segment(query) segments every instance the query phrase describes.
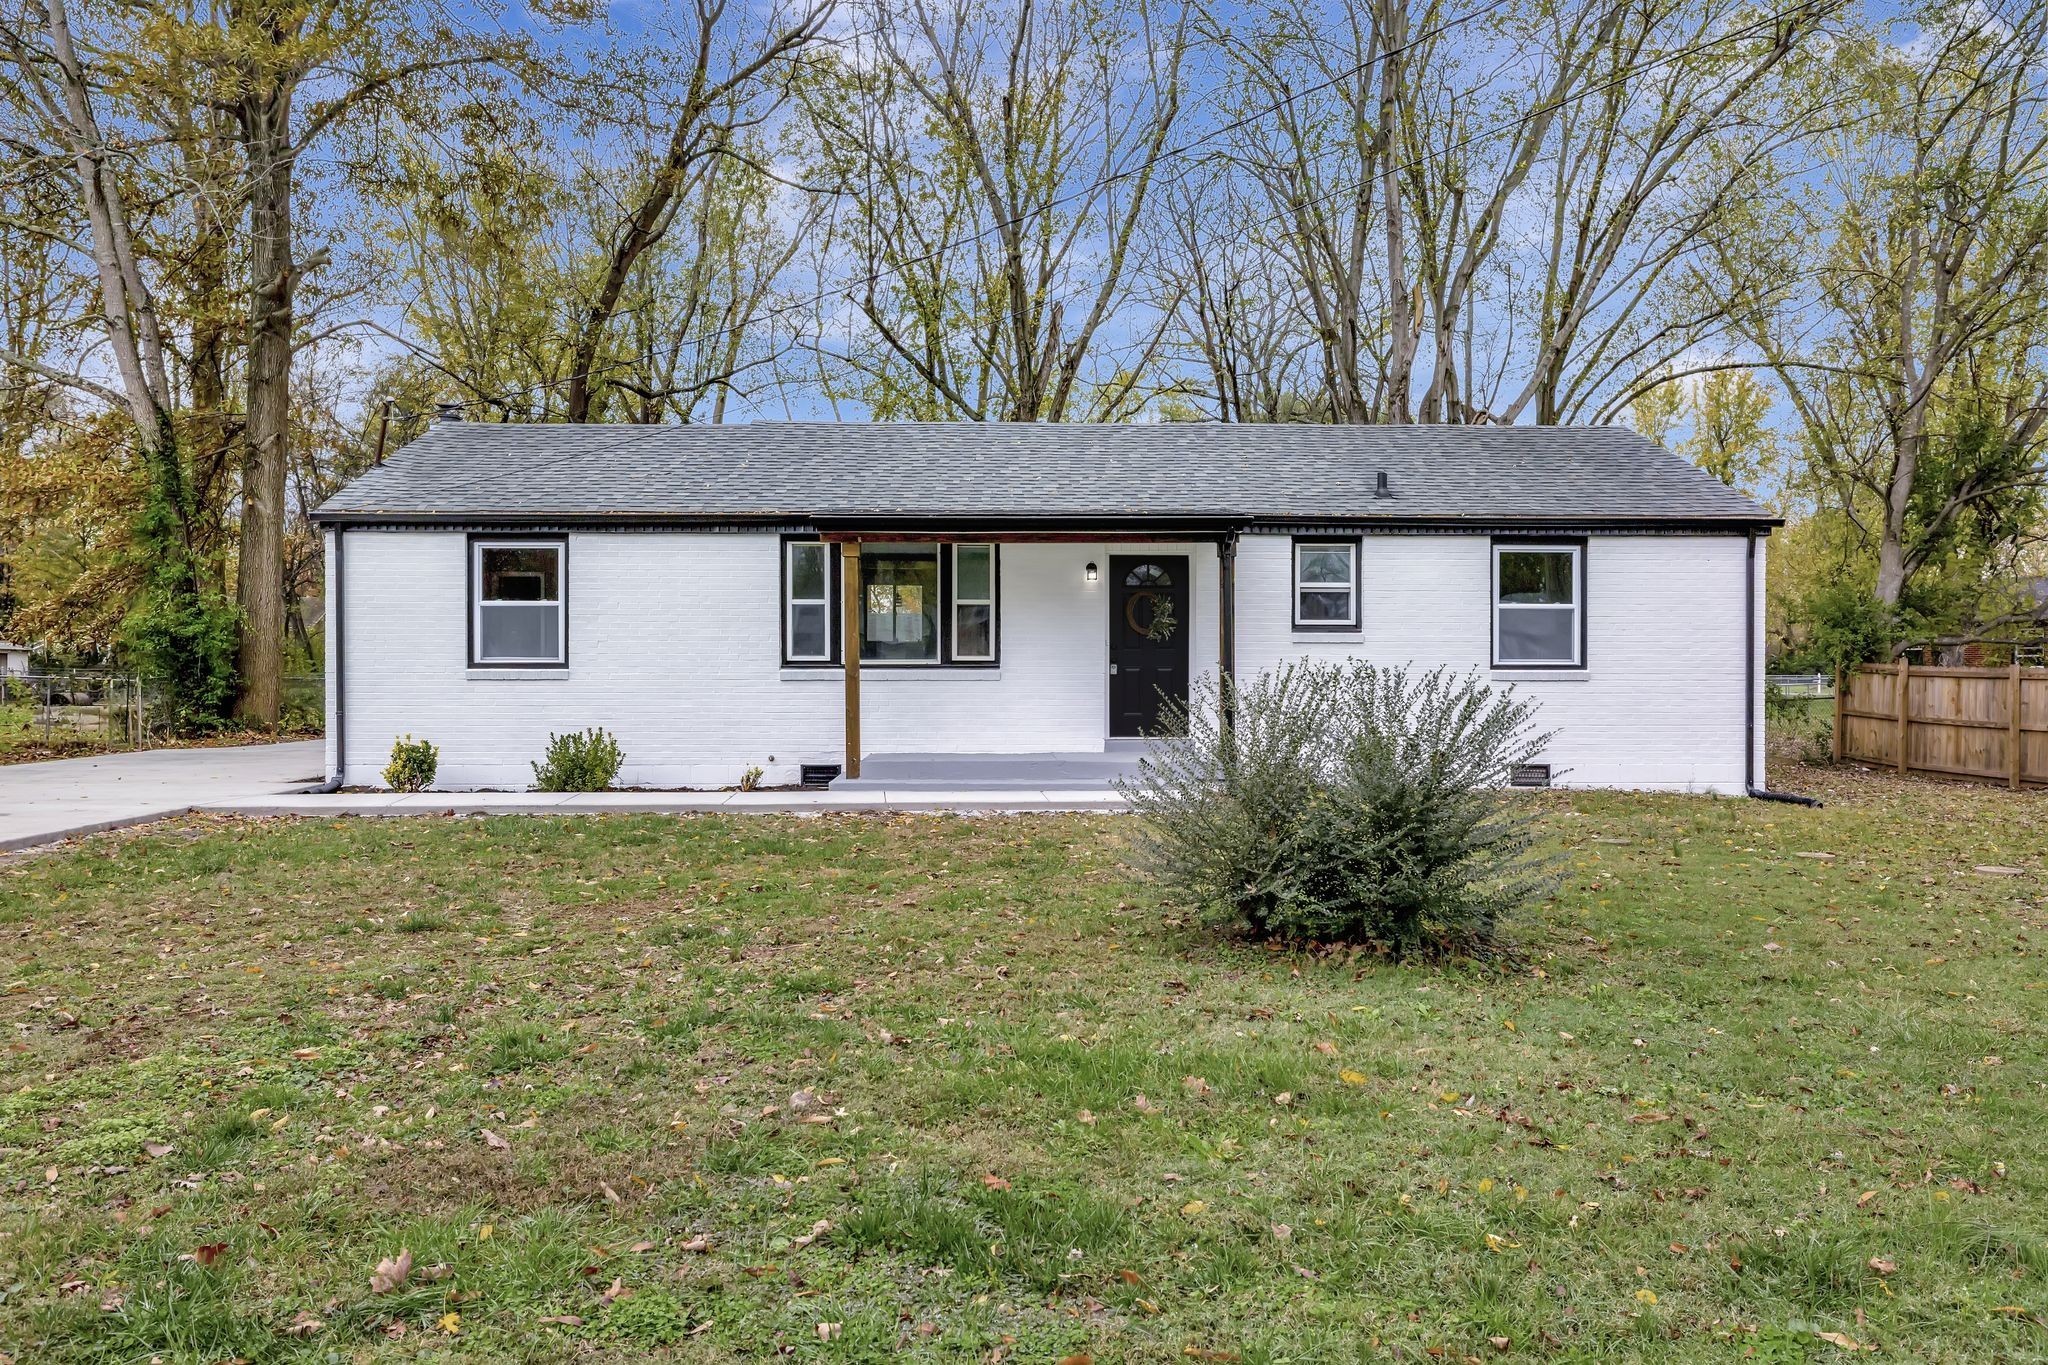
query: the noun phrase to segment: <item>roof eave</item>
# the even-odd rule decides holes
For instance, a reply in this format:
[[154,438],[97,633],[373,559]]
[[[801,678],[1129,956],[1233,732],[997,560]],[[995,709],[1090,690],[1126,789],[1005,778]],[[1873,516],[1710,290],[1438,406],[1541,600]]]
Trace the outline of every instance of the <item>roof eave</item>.
[[1354,527],[1359,529],[1484,531],[1503,527],[1521,530],[1702,531],[1734,533],[1783,527],[1785,518],[1768,514],[1516,516],[1384,512],[1354,515],[1288,516],[1267,513],[1223,516],[1202,513],[1006,514],[885,512],[823,515],[799,511],[725,514],[624,512],[432,511],[381,509],[336,509],[322,507],[309,514],[315,524],[339,527],[473,527],[603,529],[767,529],[799,524],[834,533],[930,531],[1157,530],[1209,535],[1310,526]]

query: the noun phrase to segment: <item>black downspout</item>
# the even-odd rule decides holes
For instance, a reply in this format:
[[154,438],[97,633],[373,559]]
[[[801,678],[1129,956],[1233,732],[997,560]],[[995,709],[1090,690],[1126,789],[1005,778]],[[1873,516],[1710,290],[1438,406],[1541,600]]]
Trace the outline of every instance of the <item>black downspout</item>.
[[1222,537],[1218,544],[1219,580],[1219,696],[1223,726],[1228,730],[1234,727],[1235,707],[1234,686],[1235,664],[1235,563],[1239,533],[1233,530]]
[[327,614],[326,649],[334,671],[333,721],[335,748],[335,769],[317,792],[334,792],[343,785],[346,770],[345,727],[344,586],[344,551],[345,529],[337,524],[334,528],[333,569]]
[[1759,634],[1758,628],[1755,577],[1757,536],[1752,529],[1746,536],[1744,672],[1745,684],[1745,790],[1753,798],[1818,808],[1822,804],[1818,799],[1802,795],[1776,791],[1756,785],[1756,659]]

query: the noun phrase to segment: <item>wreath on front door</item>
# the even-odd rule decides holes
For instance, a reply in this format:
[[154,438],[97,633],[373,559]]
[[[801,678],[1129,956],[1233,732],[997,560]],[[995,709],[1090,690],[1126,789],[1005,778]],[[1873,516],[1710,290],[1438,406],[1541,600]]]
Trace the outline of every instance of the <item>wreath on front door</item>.
[[[1164,642],[1171,639],[1178,625],[1171,598],[1167,594],[1151,589],[1140,589],[1130,593],[1126,601],[1125,615],[1127,623],[1132,631],[1154,642]],[[1146,623],[1140,624],[1137,610],[1141,600],[1150,605]]]

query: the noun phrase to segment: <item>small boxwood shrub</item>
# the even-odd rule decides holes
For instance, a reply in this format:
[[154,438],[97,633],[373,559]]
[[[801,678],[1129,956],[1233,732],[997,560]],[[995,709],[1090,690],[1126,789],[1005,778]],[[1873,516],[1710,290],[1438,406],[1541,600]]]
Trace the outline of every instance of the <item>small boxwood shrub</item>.
[[390,760],[381,775],[388,787],[405,792],[416,792],[431,787],[438,771],[438,748],[429,741],[413,739],[408,733],[394,742]]
[[1533,855],[1535,804],[1504,790],[1511,767],[1538,755],[1552,736],[1531,733],[1534,705],[1442,668],[1411,680],[1406,669],[1302,661],[1230,690],[1235,719],[1225,723],[1218,686],[1207,682],[1161,726],[1180,735],[1159,739],[1123,791],[1141,818],[1135,847],[1142,867],[1212,926],[1265,939],[1372,943],[1397,956],[1477,953],[1492,948],[1502,915],[1552,888],[1550,862]]
[[532,764],[535,777],[534,790],[546,792],[592,792],[607,790],[616,778],[623,761],[623,754],[615,738],[599,726],[584,732],[551,735],[545,759]]

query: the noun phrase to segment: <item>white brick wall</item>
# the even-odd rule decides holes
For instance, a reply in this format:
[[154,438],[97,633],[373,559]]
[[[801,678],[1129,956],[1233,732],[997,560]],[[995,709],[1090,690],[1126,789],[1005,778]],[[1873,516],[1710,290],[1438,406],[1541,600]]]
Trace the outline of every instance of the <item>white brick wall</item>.
[[[525,787],[550,733],[601,725],[617,735],[627,758],[619,782],[653,787],[729,785],[757,764],[769,783],[793,782],[802,763],[841,763],[843,756],[843,686],[838,670],[784,670],[780,664],[779,537],[762,534],[585,533],[569,537],[569,668],[561,672],[468,669],[466,536],[456,531],[347,531],[343,591],[348,785],[376,785],[395,737],[409,733],[440,745],[442,788]],[[862,669],[865,752],[1044,752],[1101,750],[1107,718],[1108,555],[1123,545],[1009,544],[1000,549],[1000,668],[993,670]],[[1198,675],[1216,668],[1217,577],[1213,545],[1157,545],[1155,552],[1189,554],[1195,571],[1190,667]],[[1092,561],[1102,569],[1098,583],[1085,583],[1084,566]]]
[[[800,763],[842,761],[843,692],[838,671],[780,667],[779,537],[759,534],[584,533],[569,537],[569,669],[558,672],[471,671],[467,665],[466,538],[459,532],[349,530],[343,589],[348,784],[376,785],[394,738],[407,732],[441,746],[441,787],[526,787],[550,732],[601,725],[617,734],[627,757],[621,783],[656,787],[728,785],[757,764],[771,783],[794,781]],[[1368,535],[1362,543],[1363,629],[1354,637],[1296,636],[1290,627],[1290,538],[1245,536],[1239,552],[1238,665],[1246,675],[1297,654],[1479,669],[1540,702],[1539,726],[1560,732],[1548,755],[1566,784],[1740,793],[1743,789],[1743,538],[1735,536],[1592,536],[1587,547],[1589,668],[1567,679],[1489,671],[1489,538],[1445,535]],[[998,670],[862,670],[864,749],[873,752],[1035,752],[1100,750],[1106,732],[1109,556],[1135,546],[1043,543],[1001,547],[1001,665]],[[1189,627],[1194,677],[1216,672],[1217,575],[1213,545],[1155,546],[1156,552],[1189,554],[1196,575]],[[1102,578],[1087,585],[1083,566],[1093,561]],[[338,693],[330,650],[329,707]],[[330,708],[329,772],[337,728]]]
[[[1559,784],[1742,794],[1744,790],[1744,539],[1738,536],[1666,536],[1594,535],[1586,543],[1587,669],[1566,677],[1490,669],[1490,539],[1482,535],[1367,535],[1361,544],[1362,629],[1354,638],[1295,634],[1290,626],[1291,538],[1247,535],[1239,551],[1239,671],[1247,675],[1294,655],[1477,670],[1539,702],[1538,729],[1558,732],[1545,759],[1563,770]],[[1754,677],[1761,734],[1761,653]],[[1761,594],[1762,546],[1756,572]]]

